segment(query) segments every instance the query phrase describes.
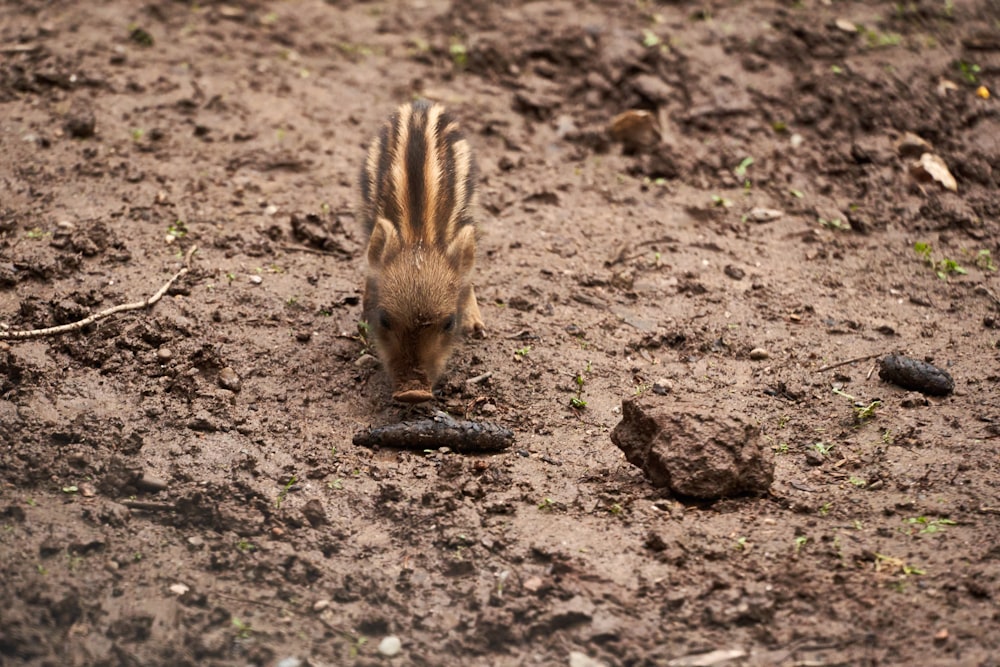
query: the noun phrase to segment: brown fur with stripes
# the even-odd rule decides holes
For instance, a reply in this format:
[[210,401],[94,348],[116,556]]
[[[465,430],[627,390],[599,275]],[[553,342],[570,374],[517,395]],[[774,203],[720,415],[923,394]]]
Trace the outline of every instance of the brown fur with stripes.
[[476,238],[472,215],[475,198],[476,171],[470,148],[454,120],[437,103],[417,102],[401,106],[371,143],[361,177],[362,222],[368,235],[368,274],[365,286],[363,311],[377,351],[392,381],[394,399],[410,403],[433,399],[432,388],[442,373],[458,333],[482,333],[483,325],[470,278],[475,261]]

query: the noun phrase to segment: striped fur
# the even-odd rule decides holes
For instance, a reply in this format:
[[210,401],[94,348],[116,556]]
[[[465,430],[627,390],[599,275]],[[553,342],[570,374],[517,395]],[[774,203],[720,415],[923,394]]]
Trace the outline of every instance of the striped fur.
[[456,124],[439,105],[422,101],[400,107],[372,142],[361,174],[362,224],[368,236],[368,275],[365,286],[363,311],[377,351],[392,381],[394,399],[407,402],[430,401],[434,384],[443,371],[458,332],[482,333],[483,325],[470,278],[475,259],[475,230],[472,217],[476,172],[470,147]]
[[393,223],[406,244],[421,244],[443,248],[461,226],[473,224],[472,209],[474,205],[476,170],[468,142],[462,135],[456,122],[445,113],[442,106],[422,101],[400,107],[372,142],[361,177],[363,227],[370,234],[377,218],[382,217]]

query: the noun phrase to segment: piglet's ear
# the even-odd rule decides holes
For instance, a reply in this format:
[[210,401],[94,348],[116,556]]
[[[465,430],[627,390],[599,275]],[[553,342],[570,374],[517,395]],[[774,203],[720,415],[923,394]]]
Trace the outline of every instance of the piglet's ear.
[[475,231],[473,225],[464,225],[447,247],[446,256],[449,262],[462,277],[468,274],[474,266],[476,246]]
[[400,244],[399,236],[395,228],[386,218],[378,217],[370,236],[367,255],[369,266],[378,267],[382,265],[393,255],[398,251]]

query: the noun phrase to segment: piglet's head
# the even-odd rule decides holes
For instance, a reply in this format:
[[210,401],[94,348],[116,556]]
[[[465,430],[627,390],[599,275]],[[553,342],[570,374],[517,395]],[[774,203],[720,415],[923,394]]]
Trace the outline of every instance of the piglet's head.
[[460,293],[474,265],[475,251],[474,228],[464,225],[448,243],[430,245],[402,238],[398,230],[387,220],[379,218],[373,228],[368,247],[369,272],[366,286],[365,313],[377,352],[390,377],[394,399],[402,402],[417,403],[431,400],[434,385],[444,370],[462,321]]

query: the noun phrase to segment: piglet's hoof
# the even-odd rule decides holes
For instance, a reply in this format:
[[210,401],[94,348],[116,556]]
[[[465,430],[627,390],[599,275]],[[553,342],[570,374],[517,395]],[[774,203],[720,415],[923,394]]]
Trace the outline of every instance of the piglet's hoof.
[[429,401],[434,399],[431,391],[424,389],[411,389],[393,394],[393,399],[400,402],[407,403],[420,403]]

